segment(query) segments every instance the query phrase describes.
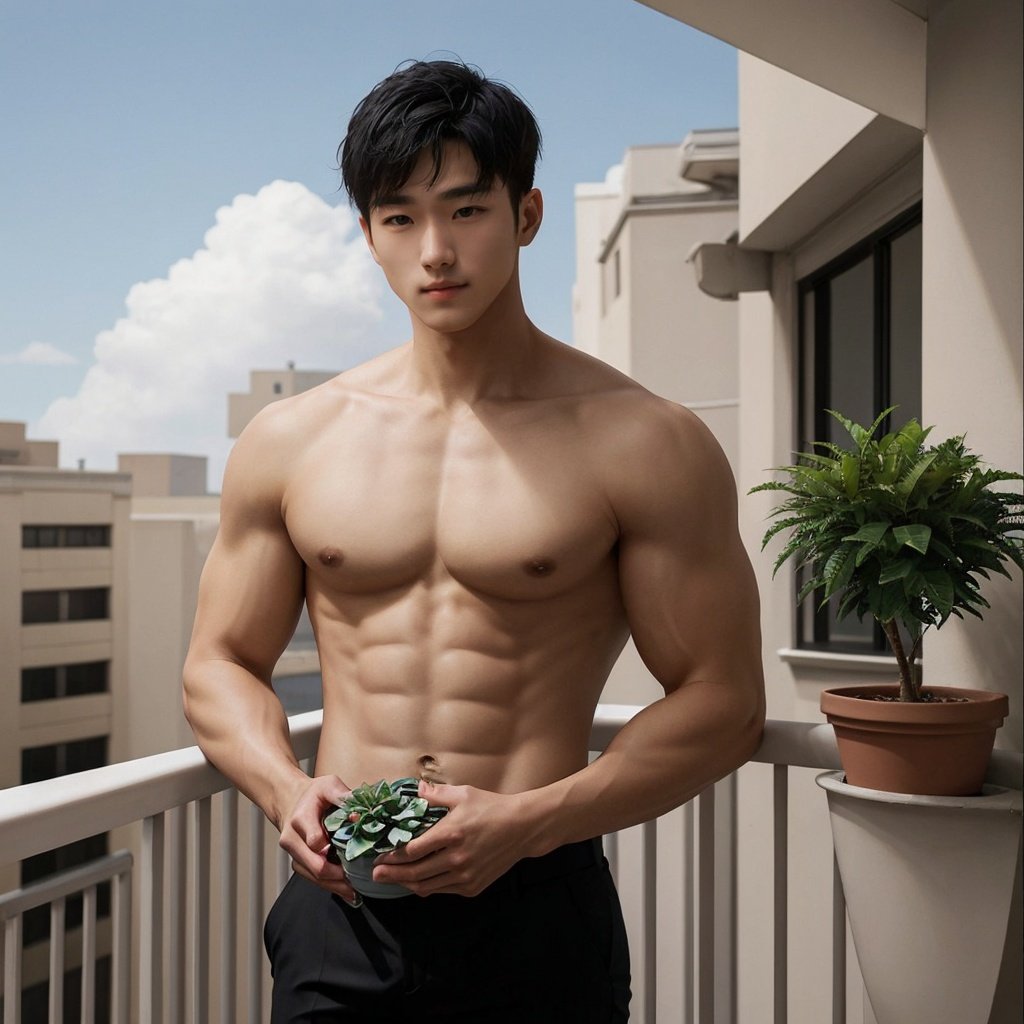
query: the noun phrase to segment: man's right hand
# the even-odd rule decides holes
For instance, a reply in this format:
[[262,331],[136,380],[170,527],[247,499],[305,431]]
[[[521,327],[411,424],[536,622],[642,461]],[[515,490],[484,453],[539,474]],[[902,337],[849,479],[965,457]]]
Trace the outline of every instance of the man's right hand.
[[329,811],[343,803],[351,791],[340,778],[333,774],[314,778],[301,787],[292,799],[291,807],[281,820],[279,845],[290,855],[295,872],[316,884],[339,896],[351,905],[358,905],[360,899],[347,880],[343,867],[330,861],[327,856],[331,848],[330,840],[323,825],[323,819]]

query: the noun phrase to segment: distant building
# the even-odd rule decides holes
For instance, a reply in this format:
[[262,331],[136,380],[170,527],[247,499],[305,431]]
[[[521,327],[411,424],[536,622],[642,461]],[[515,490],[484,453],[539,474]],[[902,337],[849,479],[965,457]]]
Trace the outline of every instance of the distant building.
[[573,299],[575,345],[616,367],[652,391],[692,409],[710,427],[735,466],[738,417],[738,323],[736,306],[718,303],[699,289],[686,260],[693,246],[709,237],[728,237],[738,226],[739,137],[736,129],[692,131],[680,144],[635,146],[627,149],[620,169],[614,168],[603,183],[577,185],[575,192],[576,229],[576,278]]
[[[0,787],[17,786],[93,768],[130,756],[124,741],[131,680],[128,670],[128,635],[131,478],[125,474],[57,469],[58,443],[26,441],[23,423],[0,423],[0,653]],[[101,834],[15,864],[0,865],[0,890],[7,890],[77,866],[108,852],[108,836]],[[48,935],[48,913],[26,915],[24,980],[27,992],[47,971],[32,947]],[[66,965],[72,971],[80,954],[80,940],[75,931],[81,912],[80,902],[68,901]],[[110,934],[101,920],[97,986],[105,986],[109,964],[101,954]],[[108,894],[100,891],[100,917],[108,914]]]
[[298,370],[290,362],[285,370],[250,370],[250,390],[246,393],[229,393],[228,398],[228,437],[237,438],[244,428],[261,409],[275,401],[301,393],[327,381],[337,375],[337,371]]

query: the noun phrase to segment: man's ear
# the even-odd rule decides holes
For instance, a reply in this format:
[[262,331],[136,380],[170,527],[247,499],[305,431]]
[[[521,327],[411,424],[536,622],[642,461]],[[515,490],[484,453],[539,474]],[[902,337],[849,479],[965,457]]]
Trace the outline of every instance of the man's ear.
[[540,227],[543,217],[543,198],[539,189],[533,188],[522,197],[519,206],[518,233],[520,246],[527,246],[532,242]]
[[359,215],[359,225],[362,231],[365,240],[371,255],[375,262],[379,264],[379,259],[373,241],[369,224],[365,217]]

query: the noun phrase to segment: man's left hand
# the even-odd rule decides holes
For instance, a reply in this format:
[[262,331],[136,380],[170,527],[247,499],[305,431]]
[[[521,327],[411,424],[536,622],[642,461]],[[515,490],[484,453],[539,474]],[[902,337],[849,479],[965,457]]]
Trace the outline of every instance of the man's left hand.
[[401,849],[378,857],[373,875],[375,881],[400,883],[420,897],[441,892],[475,897],[529,852],[526,848],[529,830],[525,827],[522,794],[504,795],[467,786],[451,786],[424,782],[420,783],[419,792],[431,805],[449,807],[448,814],[426,832]]

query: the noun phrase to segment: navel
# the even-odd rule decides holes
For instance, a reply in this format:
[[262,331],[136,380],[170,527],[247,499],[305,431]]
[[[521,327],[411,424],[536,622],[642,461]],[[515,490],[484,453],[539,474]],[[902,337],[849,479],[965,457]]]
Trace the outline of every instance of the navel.
[[420,769],[420,778],[429,782],[443,782],[443,776],[440,764],[434,756],[428,754],[424,754],[418,758],[418,762]]
[[524,571],[529,575],[540,578],[549,576],[555,571],[556,565],[553,559],[547,558],[536,558],[526,561],[523,565]]
[[332,547],[325,547],[318,553],[318,559],[321,564],[329,568],[338,568],[344,560],[344,555],[338,548]]

